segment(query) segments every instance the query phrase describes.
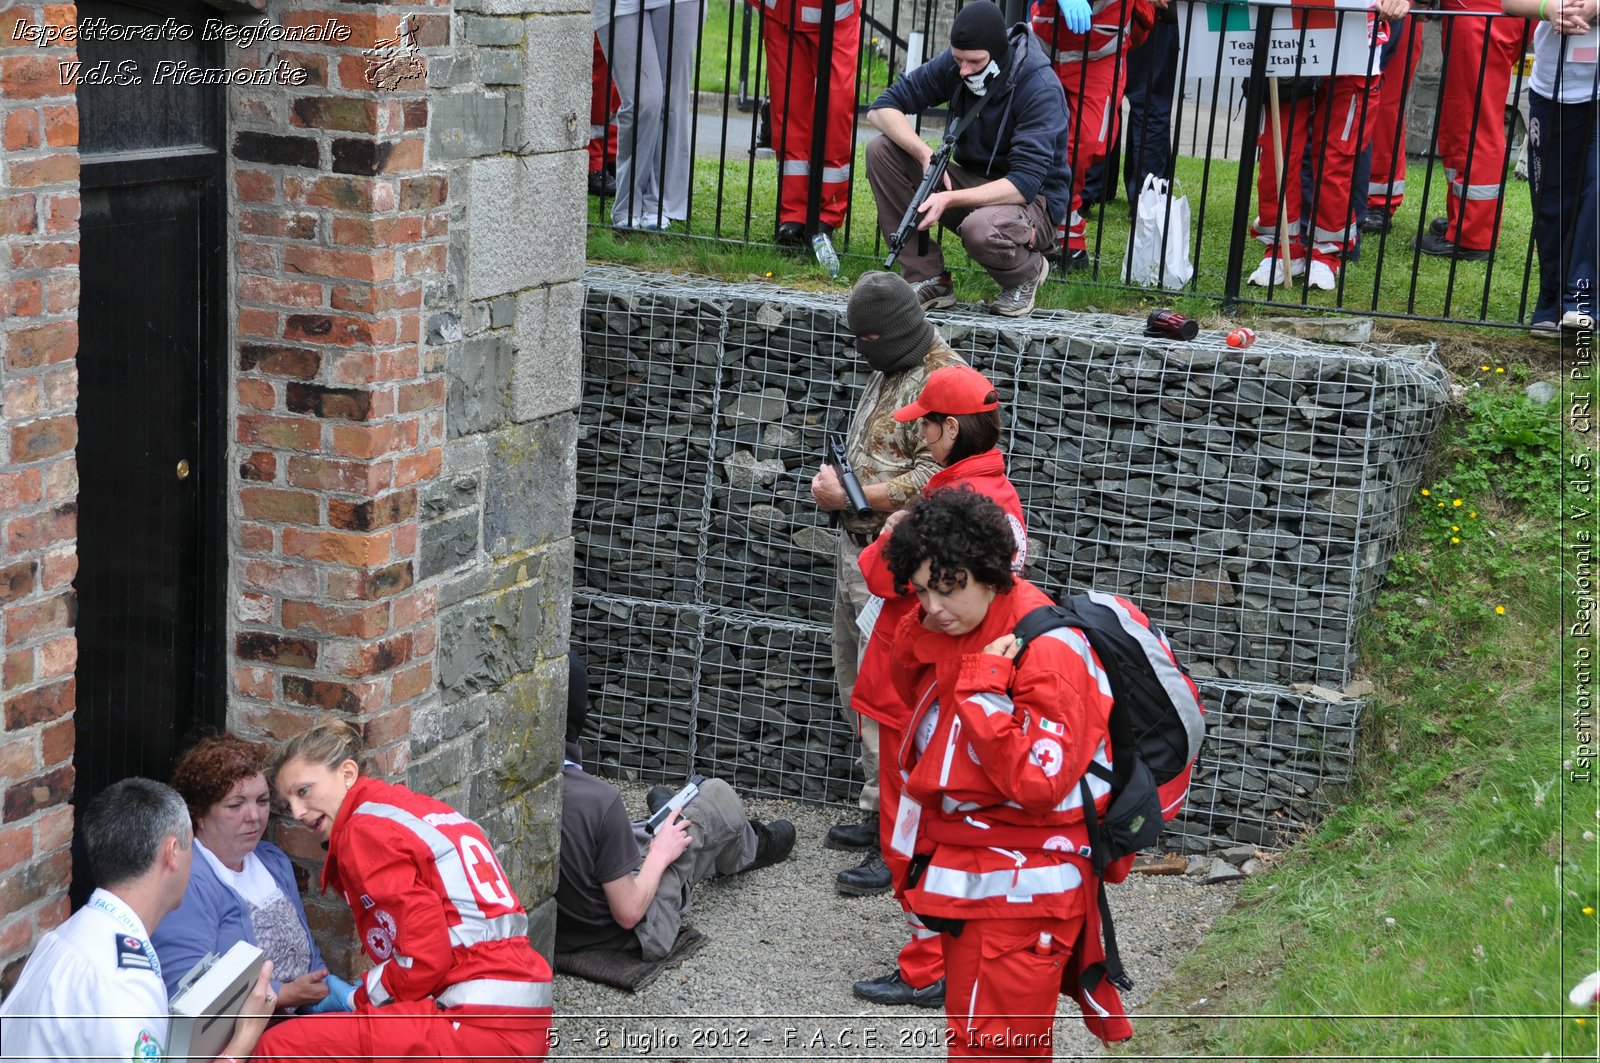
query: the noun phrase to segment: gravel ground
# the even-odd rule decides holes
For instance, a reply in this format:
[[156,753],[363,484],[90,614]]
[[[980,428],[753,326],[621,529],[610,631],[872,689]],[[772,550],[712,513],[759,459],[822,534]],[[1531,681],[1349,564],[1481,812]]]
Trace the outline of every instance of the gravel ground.
[[[847,898],[834,891],[834,875],[859,861],[859,855],[822,848],[826,828],[852,814],[853,809],[758,798],[748,802],[749,814],[761,819],[787,818],[796,824],[798,840],[788,861],[753,873],[707,881],[697,889],[690,922],[708,938],[701,951],[636,994],[560,974],[555,979],[557,1057],[607,1059],[631,1056],[667,1060],[782,1058],[841,1059],[944,1059],[942,1010],[874,1007],[852,997],[853,981],[888,973],[906,932],[901,910],[891,897]],[[1217,916],[1232,906],[1236,891],[1232,885],[1206,886],[1189,877],[1134,875],[1110,892],[1124,963],[1138,986],[1124,998],[1137,1019],[1137,1009],[1181,956],[1196,945]],[[1071,1059],[1101,1056],[1101,1045],[1085,1030],[1075,1004],[1064,997],[1056,1031],[1056,1058]],[[646,786],[623,785],[626,807],[642,816]]]

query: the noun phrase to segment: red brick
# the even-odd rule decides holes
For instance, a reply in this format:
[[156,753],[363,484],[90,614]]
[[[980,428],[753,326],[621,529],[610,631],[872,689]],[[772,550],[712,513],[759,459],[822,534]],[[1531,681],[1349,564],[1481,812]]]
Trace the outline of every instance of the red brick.
[[273,173],[242,169],[235,173],[235,187],[237,199],[244,202],[265,203],[275,202],[277,195],[277,177]]
[[242,234],[267,236],[286,239],[311,240],[316,238],[317,218],[314,214],[268,212],[264,211],[241,211],[239,217],[239,230]]
[[0,236],[27,234],[36,231],[37,208],[34,196],[29,194],[0,197]]
[[240,466],[239,473],[241,480],[260,482],[272,482],[276,477],[277,458],[271,451],[258,451],[252,453]]
[[298,524],[314,526],[320,524],[320,500],[317,494],[273,488],[250,487],[239,490],[239,497],[243,514],[249,519],[273,523]]
[[305,71],[306,81],[299,88],[326,88],[328,84],[328,55],[321,53],[289,52],[283,51],[278,53],[280,59],[292,69]]
[[321,427],[318,422],[306,418],[290,417],[280,417],[252,414],[242,414],[237,417],[236,441],[245,444],[295,450],[312,451],[320,447]]
[[269,375],[289,377],[306,380],[314,378],[320,370],[322,356],[319,352],[307,348],[276,345],[246,344],[241,347],[239,367],[242,372],[258,372]]
[[25,421],[39,416],[42,406],[42,379],[38,376],[30,376],[8,382],[4,385],[3,398],[0,398],[0,415],[5,421],[14,422]]
[[424,694],[431,688],[433,680],[433,671],[431,662],[425,661],[410,668],[396,672],[391,681],[390,700],[391,704],[398,704]]
[[394,264],[392,255],[361,252],[335,251],[312,247],[296,246],[285,249],[283,259],[285,271],[326,277],[374,281],[390,279],[393,275]]
[[[381,209],[378,190],[381,182],[372,178],[354,177],[328,177],[313,179],[286,177],[284,184],[285,199],[292,204],[361,212],[368,212]],[[359,64],[361,57],[354,57]]]
[[240,659],[291,667],[306,668],[315,666],[318,655],[318,645],[312,640],[289,637],[268,632],[240,632],[236,637],[235,652]]
[[287,385],[285,392],[285,407],[289,412],[327,419],[339,419],[353,421],[366,421],[385,414],[384,410],[376,409],[377,401],[374,392],[360,389],[329,388],[323,385],[295,382]]
[[405,486],[434,479],[438,476],[442,467],[442,448],[435,447],[419,455],[409,455],[398,459],[394,473],[394,482],[396,487]]
[[447,249],[445,244],[434,244],[401,252],[401,272],[409,276],[443,272],[447,263]]
[[259,410],[273,410],[277,404],[276,388],[269,382],[257,379],[241,378],[236,381],[236,392],[239,405],[244,408]]
[[[32,682],[34,678],[34,667],[35,653],[31,648],[12,652],[5,655],[3,667],[0,671],[0,677],[6,689],[15,689]],[[0,771],[0,778],[16,774]]]
[[9,472],[0,472],[0,512],[10,510],[14,511],[37,503],[43,496],[41,472],[37,467]]
[[331,426],[331,450],[340,455],[362,458],[371,458],[413,450],[417,447],[417,424],[413,419],[374,425],[335,424]]
[[[34,688],[8,698],[5,703],[5,725],[7,730],[18,730],[60,718],[72,712],[75,704],[75,679],[70,678],[56,683]],[[8,790],[7,801],[9,806],[10,794]],[[14,818],[8,814],[7,821]]]
[[278,338],[280,333],[280,319],[278,314],[265,310],[250,308],[240,308],[235,315],[238,334],[244,337],[274,339]]
[[35,159],[14,161],[9,164],[9,175],[11,187],[22,188],[61,184],[78,181],[79,175],[79,158],[76,152],[68,153],[62,152]]
[[380,603],[361,608],[347,608],[324,606],[313,602],[290,600],[282,604],[282,627],[292,631],[308,631],[345,637],[369,639],[383,635],[390,630],[390,606],[386,603]]
[[390,534],[386,532],[370,534],[356,534],[327,531],[310,532],[290,527],[284,531],[282,549],[286,556],[346,564],[357,568],[370,568],[388,561],[390,554]]
[[398,562],[369,572],[333,572],[328,574],[328,597],[340,600],[376,600],[402,593],[412,587],[414,579],[411,561]]
[[[3,89],[3,97],[8,100],[33,99],[68,96],[74,91],[72,87],[64,84],[58,64],[60,54],[40,54],[36,53],[0,58],[0,85]],[[11,45],[9,38],[5,43]]]
[[57,458],[42,468],[42,481],[44,489],[44,496],[47,501],[59,503],[75,502],[78,495],[79,482],[75,458],[72,454]]
[[[338,25],[351,31],[349,38],[339,43],[339,47],[357,51],[370,48],[380,39],[395,39],[399,16],[357,13],[341,8],[337,15]],[[283,18],[284,28],[297,27],[303,28],[319,27],[333,15],[328,10],[310,9],[286,12]]]
[[3,128],[0,132],[0,146],[9,151],[17,151],[35,148],[41,143],[40,132],[39,112],[32,110],[18,110],[6,116]]
[[[54,234],[74,233],[78,231],[81,209],[81,202],[77,194],[50,197],[46,209],[46,232]],[[78,260],[75,253],[71,258],[72,263]]]
[[273,681],[274,673],[264,669],[246,668],[235,668],[234,673],[234,690],[238,696],[260,700],[270,700],[273,695]]
[[278,248],[271,245],[241,239],[235,246],[235,257],[238,267],[242,270],[271,271],[278,269]]
[[[53,240],[43,241],[16,242],[11,245],[11,265],[19,270],[46,270],[77,265],[80,259],[80,247],[76,241]],[[76,218],[64,223],[52,212],[47,214],[46,232],[57,234],[74,231],[76,227]]]
[[76,364],[69,364],[46,372],[42,376],[44,405],[47,410],[59,410],[74,406],[78,396],[78,372]]
[[400,183],[399,209],[406,211],[427,210],[443,205],[448,197],[448,178],[442,175],[428,175],[430,176],[403,178]]
[[47,293],[46,302],[49,313],[62,313],[76,309],[79,305],[80,281],[78,274],[74,271],[70,276],[51,276],[47,281],[46,289]]
[[[41,666],[40,678],[55,678],[72,674],[75,669],[78,655],[76,639],[71,634],[46,643],[39,648],[39,658]],[[48,757],[45,763],[51,763]]]
[[435,211],[426,216],[424,231],[425,238],[438,238],[448,235],[449,229],[448,213],[441,211]]
[[76,576],[78,568],[78,557],[75,545],[69,545],[65,548],[51,551],[44,556],[43,575],[40,585],[46,590],[56,590],[68,586]]
[[74,448],[77,441],[77,421],[74,416],[38,420],[14,427],[10,430],[11,460],[18,463],[31,463]]
[[46,767],[52,767],[70,762],[75,748],[75,715],[45,726],[41,732],[41,760]]
[[380,218],[335,218],[333,225],[333,242],[338,245],[368,247],[385,247],[416,242],[422,238],[422,219],[416,216],[393,216]]
[[38,852],[52,852],[57,849],[64,848],[70,844],[74,825],[74,809],[69,805],[61,805],[43,813],[35,823],[37,841],[36,846]]
[[417,524],[413,522],[397,526],[394,531],[393,554],[396,558],[415,556],[419,530]]
[[75,104],[62,106],[45,106],[44,112],[46,139],[51,146],[60,147],[78,146],[79,140],[79,120],[77,106]]
[[6,352],[6,366],[12,369],[30,368],[71,360],[76,354],[78,337],[76,321],[53,323],[15,331],[9,334]]
[[75,621],[73,599],[70,593],[59,594],[40,600],[31,600],[8,607],[4,613],[8,646],[23,646],[45,635],[70,629]]
[[377,122],[379,109],[377,101],[357,97],[315,96],[296,99],[291,105],[291,121],[295,126],[356,132],[379,133]]
[[291,457],[288,462],[287,477],[291,486],[315,490],[330,491],[361,495],[374,495],[389,489],[393,483],[394,470],[391,463],[383,462],[374,463],[338,461],[317,457]]
[[284,699],[289,702],[332,711],[359,713],[370,710],[374,702],[382,700],[382,687],[375,683],[348,683],[291,675],[284,675],[281,684]]
[[397,598],[394,603],[393,621],[396,629],[404,629],[415,625],[420,622],[434,618],[437,614],[438,600],[437,590],[430,587]]
[[355,503],[338,499],[328,499],[328,524],[335,528],[356,531],[368,531],[410,520],[416,515],[417,497],[414,489],[390,494],[381,498]]
[[41,312],[43,305],[43,288],[39,280],[29,278],[12,281],[0,290],[0,319],[37,316]]
[[254,523],[241,523],[239,530],[239,545],[242,552],[255,555],[273,553],[276,549],[276,531],[271,527]]
[[[71,851],[63,849],[49,855],[40,857],[0,880],[0,911],[15,912],[47,899],[63,890],[70,880],[71,862]],[[8,790],[7,796],[8,814],[12,795]],[[71,768],[62,769],[70,774]]]
[[402,107],[402,127],[409,131],[426,129],[429,110],[427,98],[404,100]]
[[6,539],[9,550],[15,555],[39,550],[54,544],[76,538],[77,505],[73,502],[57,506],[47,512],[14,519],[6,526]]
[[22,560],[0,568],[0,604],[16,601],[31,594],[35,588],[36,562],[29,560]]
[[28,827],[14,827],[0,830],[0,865],[9,869],[18,867],[33,855],[34,847],[33,830]]
[[41,765],[37,757],[34,745],[26,736],[14,736],[10,740],[0,743],[0,780],[18,779],[36,774],[41,770]]
[[285,319],[283,335],[285,339],[341,346],[363,345],[367,346],[392,342],[396,331],[395,321],[388,319],[369,321],[345,316],[324,314],[292,314]]
[[393,707],[373,714],[360,722],[359,727],[366,748],[380,748],[406,738],[410,734],[412,725],[412,715],[409,707]]
[[241,276],[239,280],[237,290],[239,301],[263,303],[292,308],[318,308],[324,303],[324,289],[322,284],[274,279],[256,276]]
[[328,647],[325,653],[325,666],[338,674],[356,678],[378,675],[394,670],[412,659],[413,635],[406,633],[379,642],[363,644],[343,643]]
[[315,593],[317,588],[317,575],[314,570],[302,564],[287,564],[275,561],[251,561],[244,566],[243,579],[244,586],[281,596],[294,595],[308,596]]
[[441,375],[418,383],[400,386],[397,400],[397,412],[404,414],[427,409],[444,407],[446,399],[446,381]]

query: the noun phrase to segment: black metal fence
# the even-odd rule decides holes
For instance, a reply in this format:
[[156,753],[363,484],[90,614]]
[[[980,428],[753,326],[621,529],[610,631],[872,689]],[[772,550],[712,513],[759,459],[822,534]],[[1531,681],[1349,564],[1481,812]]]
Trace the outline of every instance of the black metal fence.
[[[1539,282],[1528,187],[1516,178],[1524,141],[1531,22],[1485,12],[1419,11],[1392,23],[1358,13],[1328,37],[1326,9],[1294,8],[1275,50],[1299,55],[1303,70],[1360,70],[1340,77],[1271,77],[1255,57],[1275,52],[1265,17],[1228,46],[1205,36],[1249,22],[1265,5],[1175,0],[1150,23],[1143,0],[1114,0],[1095,16],[1095,31],[1063,47],[1051,33],[1051,0],[1034,7],[1033,29],[1053,52],[1075,113],[1070,163],[1085,175],[1076,221],[1083,250],[1060,247],[1058,272],[1077,282],[1126,287],[1130,247],[1154,252],[1153,285],[1237,304],[1309,307],[1384,316],[1515,326],[1528,324]],[[809,253],[817,233],[860,268],[886,254],[864,168],[867,107],[891,80],[945,48],[955,0],[710,0],[680,0],[662,11],[628,13],[618,0],[601,0],[614,13],[597,34],[591,217],[632,240],[636,231]],[[608,182],[603,51],[613,62],[616,181]],[[1173,183],[1173,196],[1139,195],[1146,175]],[[1190,219],[1184,240],[1162,245],[1185,203]],[[919,132],[937,137],[944,116],[936,112],[916,116]],[[1291,247],[1288,263],[1269,261],[1272,247]],[[952,263],[961,263],[959,241],[948,239]]]

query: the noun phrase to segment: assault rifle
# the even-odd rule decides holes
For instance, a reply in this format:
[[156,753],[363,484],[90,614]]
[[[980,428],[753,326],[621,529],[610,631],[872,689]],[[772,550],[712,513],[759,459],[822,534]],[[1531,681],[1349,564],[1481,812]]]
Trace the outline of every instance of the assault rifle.
[[888,240],[890,251],[884,266],[886,270],[891,269],[909,239],[921,235],[917,227],[921,207],[932,192],[939,188],[944,178],[955,144],[961,122],[960,118],[951,118],[941,144],[933,153],[921,182],[913,195],[897,228]]

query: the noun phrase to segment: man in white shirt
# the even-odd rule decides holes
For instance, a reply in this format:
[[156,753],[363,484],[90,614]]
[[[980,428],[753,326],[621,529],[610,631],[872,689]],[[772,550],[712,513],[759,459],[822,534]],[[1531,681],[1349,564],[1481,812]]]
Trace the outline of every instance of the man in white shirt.
[[[168,998],[149,931],[181,903],[188,881],[193,853],[191,821],[184,800],[168,786],[142,778],[130,778],[112,785],[89,802],[82,825],[90,869],[100,886],[70,920],[41,938],[10,994],[0,1006],[6,1057],[11,1060],[160,1059],[165,1053],[169,1022]],[[248,1058],[273,1009],[268,963],[242,1010],[222,1060]]]

